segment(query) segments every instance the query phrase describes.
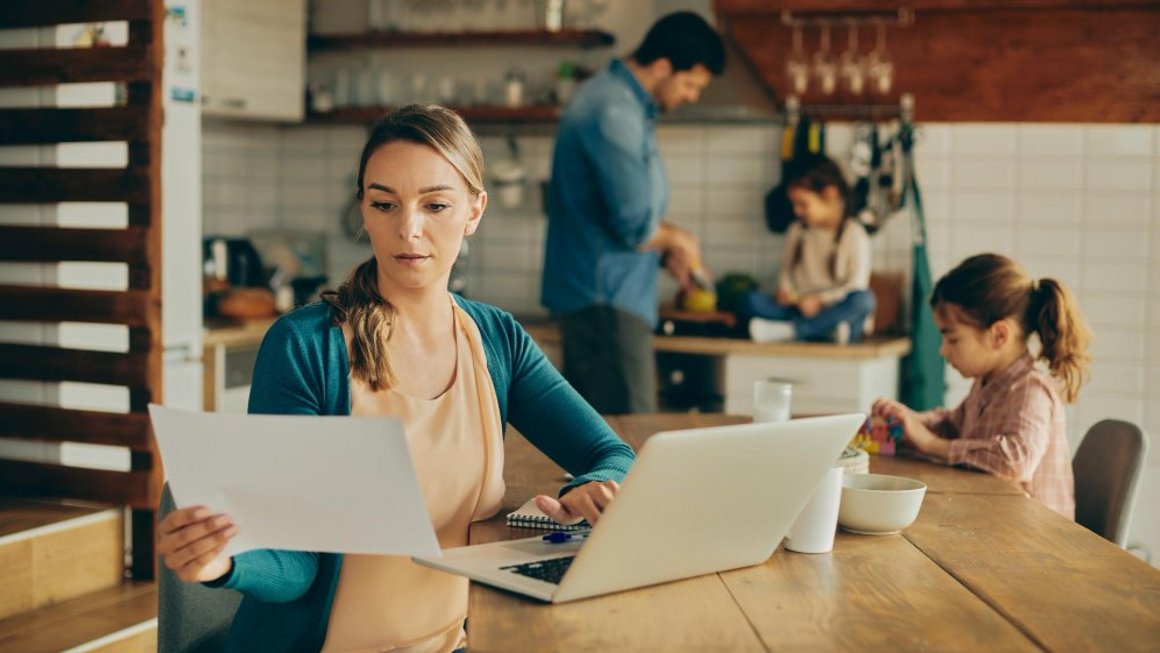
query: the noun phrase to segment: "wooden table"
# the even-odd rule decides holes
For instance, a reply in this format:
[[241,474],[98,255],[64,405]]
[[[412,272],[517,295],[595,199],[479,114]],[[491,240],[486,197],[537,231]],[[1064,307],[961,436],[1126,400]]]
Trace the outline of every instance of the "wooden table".
[[[471,653],[538,651],[948,651],[1160,651],[1160,572],[1076,524],[1066,520],[992,476],[914,460],[872,457],[871,471],[921,478],[929,487],[917,522],[897,536],[863,536],[838,532],[832,554],[803,555],[779,549],[762,565],[560,605],[549,605],[473,583],[468,611]],[[471,540],[477,543],[528,536],[529,530],[505,527],[501,516],[537,493],[554,493],[564,481],[560,470],[516,433],[509,434],[506,447],[507,495],[500,516],[473,526]],[[702,414],[660,414],[606,419],[636,449],[656,431],[745,422],[748,418]]]

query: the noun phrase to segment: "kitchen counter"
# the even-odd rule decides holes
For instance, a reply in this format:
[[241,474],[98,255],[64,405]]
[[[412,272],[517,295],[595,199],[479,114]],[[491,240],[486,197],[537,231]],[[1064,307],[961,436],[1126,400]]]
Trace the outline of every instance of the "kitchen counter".
[[[789,342],[756,343],[745,339],[716,337],[670,336],[658,335],[653,338],[654,351],[708,355],[712,356],[741,355],[834,359],[873,359],[885,357],[901,357],[909,353],[911,346],[910,338],[893,336],[872,337],[864,342],[850,345],[840,345],[831,343]],[[561,345],[561,337],[557,325],[549,319],[541,317],[516,316],[525,329],[542,348]]]
[[218,320],[207,318],[203,331],[203,347],[207,349],[218,346],[229,347],[254,346],[260,344],[270,326],[277,320],[277,316],[239,322]]

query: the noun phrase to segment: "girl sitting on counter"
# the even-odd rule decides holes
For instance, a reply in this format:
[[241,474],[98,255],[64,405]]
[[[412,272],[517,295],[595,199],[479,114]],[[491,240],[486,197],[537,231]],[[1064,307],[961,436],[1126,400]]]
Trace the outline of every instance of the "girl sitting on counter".
[[801,167],[801,172],[787,181],[787,193],[797,218],[786,233],[776,295],[772,296],[756,290],[748,293],[742,301],[741,317],[748,320],[750,337],[757,342],[785,340],[832,341],[842,344],[861,341],[873,326],[870,322],[876,303],[875,297],[870,289],[871,257],[869,236],[862,224],[848,213],[849,186],[837,164],[827,157],[821,156]]
[[[442,548],[466,546],[470,524],[498,513],[505,493],[503,431],[508,423],[574,477],[555,498],[541,495],[536,500],[541,510],[562,523],[582,517],[594,524],[612,500],[635,454],[555,370],[511,314],[448,293],[449,276],[463,239],[477,230],[487,204],[481,151],[471,131],[457,114],[439,106],[413,105],[394,110],[374,126],[360,159],[356,194],[373,254],[337,289],[323,294],[325,302],[308,305],[279,319],[265,337],[255,366],[249,409],[250,413],[387,416],[401,418],[422,491]],[[214,513],[211,506],[193,506],[172,511],[161,523],[159,549],[165,564],[183,580],[236,590],[244,596],[229,634],[229,651],[466,651],[467,579],[416,565],[407,557],[259,550],[221,559],[220,552],[237,531],[228,515]]]

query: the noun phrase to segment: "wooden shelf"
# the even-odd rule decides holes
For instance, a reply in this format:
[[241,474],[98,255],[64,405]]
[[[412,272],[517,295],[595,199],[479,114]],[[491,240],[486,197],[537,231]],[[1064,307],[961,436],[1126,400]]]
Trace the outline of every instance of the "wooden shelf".
[[[559,119],[561,108],[556,105],[531,105],[517,108],[498,106],[449,107],[461,115],[468,123],[479,124],[523,123],[553,123]],[[372,123],[381,117],[393,107],[358,107],[338,109],[325,113],[308,113],[305,124],[311,125],[326,124],[357,124],[364,125]]]
[[1155,7],[1155,0],[909,0],[885,7],[875,0],[714,0],[713,9],[716,14],[730,16],[765,14],[778,14],[783,11],[794,11],[810,15],[830,13],[849,15],[869,12],[873,13],[894,12],[899,6],[921,13],[939,12],[1032,10],[1051,9],[1106,11],[1116,9],[1147,9]]
[[611,46],[615,39],[610,33],[597,30],[563,30],[556,32],[540,30],[509,30],[504,31],[448,32],[415,33],[411,32],[372,32],[345,34],[313,34],[308,37],[308,48],[311,52],[371,48],[440,47],[466,45],[489,45],[514,46],[559,47],[567,46],[587,48]]

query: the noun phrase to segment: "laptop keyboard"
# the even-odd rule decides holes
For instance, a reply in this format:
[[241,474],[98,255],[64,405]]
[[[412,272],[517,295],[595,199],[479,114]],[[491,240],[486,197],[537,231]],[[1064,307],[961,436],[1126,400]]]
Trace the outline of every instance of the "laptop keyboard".
[[500,569],[523,575],[553,584],[558,584],[570,566],[575,555],[549,559],[534,562],[500,567]]

